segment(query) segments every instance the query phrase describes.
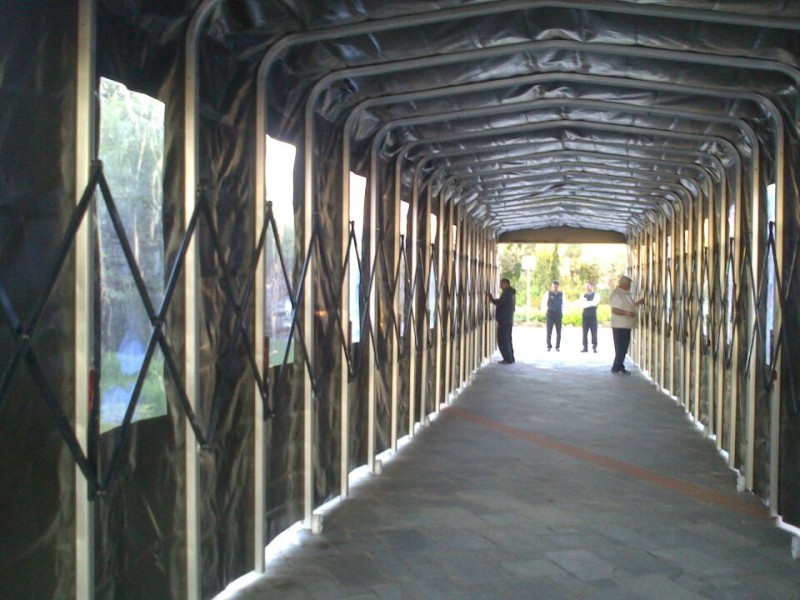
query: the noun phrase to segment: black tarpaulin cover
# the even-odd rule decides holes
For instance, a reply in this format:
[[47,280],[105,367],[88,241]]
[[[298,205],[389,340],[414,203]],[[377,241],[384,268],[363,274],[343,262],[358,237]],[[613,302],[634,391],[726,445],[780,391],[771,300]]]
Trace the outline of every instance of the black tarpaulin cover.
[[[712,201],[718,219],[724,219],[738,192],[751,219],[753,189],[763,195],[783,167],[784,329],[800,330],[797,274],[800,117],[800,8],[795,2],[459,2],[297,2],[222,0],[213,8],[200,36],[199,179],[213,222],[200,221],[200,356],[198,420],[206,428],[217,408],[219,417],[212,444],[200,452],[200,533],[202,597],[210,597],[253,567],[254,377],[237,325],[243,321],[253,347],[253,296],[238,315],[225,287],[244,290],[255,256],[255,124],[258,65],[270,47],[284,44],[268,73],[268,133],[297,146],[295,181],[296,256],[293,283],[298,284],[308,240],[302,240],[304,133],[313,125],[315,256],[315,339],[314,505],[340,493],[340,386],[351,387],[349,463],[355,468],[367,459],[366,331],[354,349],[354,373],[346,383],[339,376],[341,330],[336,318],[339,283],[343,127],[350,117],[351,170],[377,179],[379,239],[375,286],[381,294],[375,332],[377,343],[377,451],[390,447],[391,348],[399,346],[401,374],[407,375],[410,357],[423,358],[407,327],[398,341],[387,295],[399,257],[393,255],[394,181],[399,178],[400,199],[409,200],[416,185],[431,183],[470,213],[469,222],[497,234],[557,227],[600,229],[628,235],[657,216]],[[74,204],[77,8],[71,3],[41,0],[3,5],[0,19],[0,286],[23,323],[43,292]],[[105,494],[93,501],[96,596],[102,598],[182,598],[186,592],[185,446],[196,441],[186,430],[177,383],[166,373],[167,415],[132,423],[117,472]],[[40,379],[23,360],[8,379],[8,392],[0,398],[0,597],[70,597],[75,584],[74,515],[76,488],[73,461],[42,398]],[[189,21],[200,2],[98,1],[96,74],[158,99],[166,105],[163,179],[164,273],[174,266],[184,232],[184,43]],[[268,373],[270,419],[266,423],[267,538],[271,539],[303,516],[303,352],[298,347],[295,362]],[[30,343],[67,419],[74,411],[74,267],[67,259]],[[800,383],[794,365],[800,356],[797,335],[788,335],[782,348],[779,514],[800,526]],[[769,495],[769,394],[759,392],[756,410],[756,493]],[[426,381],[400,376],[399,434],[408,433],[408,412],[424,385],[430,399],[437,383],[430,367]],[[164,322],[166,336],[182,365],[184,319],[181,283]],[[477,308],[466,317],[466,281],[455,280],[447,309],[463,317],[445,337],[485,317]],[[6,374],[18,340],[6,308],[0,332],[0,373]],[[106,473],[119,432],[99,436],[95,467]],[[428,334],[423,294],[418,287],[413,302],[418,337]],[[363,258],[373,256],[366,231],[358,240]],[[761,382],[765,362],[760,344],[755,354]],[[739,456],[744,455],[745,431],[738,431]],[[406,239],[406,256],[423,250]],[[763,224],[767,215],[763,200],[755,207]],[[369,280],[371,264],[365,259],[361,281]],[[358,32],[334,30],[349,24],[361,24]],[[739,353],[747,355],[750,339],[741,339]],[[743,279],[740,293],[754,292]]]

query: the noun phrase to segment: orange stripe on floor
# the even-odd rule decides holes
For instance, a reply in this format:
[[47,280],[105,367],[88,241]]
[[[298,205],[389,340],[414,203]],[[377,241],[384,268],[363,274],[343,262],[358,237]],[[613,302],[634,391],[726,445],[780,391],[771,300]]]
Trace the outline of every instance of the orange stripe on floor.
[[484,427],[574,458],[596,466],[634,478],[698,501],[729,509],[749,516],[766,517],[764,509],[743,497],[733,497],[714,490],[662,475],[654,471],[612,458],[593,453],[579,447],[557,441],[540,434],[520,429],[450,405],[445,412]]

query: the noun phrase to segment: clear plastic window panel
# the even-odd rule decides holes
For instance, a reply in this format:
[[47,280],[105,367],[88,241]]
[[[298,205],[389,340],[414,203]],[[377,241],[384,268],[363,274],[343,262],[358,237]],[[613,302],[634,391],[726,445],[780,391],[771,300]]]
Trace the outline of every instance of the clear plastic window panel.
[[[162,221],[163,193],[162,182],[165,104],[144,94],[129,91],[124,85],[102,77],[99,84],[100,120],[99,154],[118,211],[153,305],[158,310],[164,296],[164,240]],[[100,271],[100,328],[100,432],[107,432],[122,423],[144,361],[147,345],[153,329],[105,205],[98,193],[97,206],[97,247]],[[150,362],[133,419],[133,421],[165,415],[167,410],[163,357],[157,349]]]
[[[406,291],[406,260],[399,256],[397,257],[400,262],[398,281],[399,309],[399,314],[400,336],[404,335],[405,331]],[[407,239],[407,225],[408,213],[410,206],[409,202],[401,201],[400,230],[400,234],[405,242]]]
[[[268,202],[272,202],[272,210],[280,243],[280,249],[284,259],[286,271],[290,280],[293,276],[296,257],[295,246],[295,221],[293,176],[296,153],[296,148],[292,145],[267,136],[266,193]],[[293,315],[291,295],[281,263],[274,235],[268,233],[265,257],[265,321],[266,351],[268,355],[268,363],[270,367],[281,365],[286,357],[286,363],[294,362],[294,342],[289,346]]]
[[672,255],[672,237],[668,235],[666,242],[666,262],[665,260],[666,276],[665,303],[666,314],[665,314],[667,326],[671,324],[672,296],[672,290],[671,267],[673,258]]
[[709,323],[710,303],[709,274],[707,271],[708,265],[705,264],[706,260],[705,253],[709,252],[709,222],[707,217],[703,222],[703,252],[698,253],[698,259],[702,261],[698,267],[702,276],[701,290],[702,318],[702,335],[705,340],[709,337]]
[[[766,364],[771,364],[772,358],[772,345],[774,333],[773,329],[775,316],[774,314],[775,294],[775,271],[774,262],[773,247],[770,243],[767,247],[767,260],[766,275],[767,279],[766,294],[765,356],[765,360]],[[776,186],[774,183],[767,186],[766,204],[767,212],[767,222],[765,226],[765,239],[769,240],[769,233],[770,223],[775,223],[776,217]]]
[[[728,266],[726,270],[727,286],[727,293],[726,291],[728,309],[726,323],[726,343],[729,345],[733,343],[734,325],[734,267],[731,256],[727,261]],[[729,205],[728,216],[728,226],[730,238],[734,237],[736,217],[735,205]]]
[[[349,200],[350,212],[350,219],[353,224],[358,252],[358,261],[356,257],[356,248],[352,245],[350,249],[349,272],[349,287],[350,337],[351,343],[358,343],[361,338],[361,308],[360,296],[361,274],[359,270],[359,260],[364,264],[363,245],[363,239],[364,207],[366,187],[366,178],[350,172],[350,196]],[[367,261],[365,268],[369,269],[370,266]]]
[[[436,259],[435,252],[432,252],[433,259],[430,267],[428,287],[428,302],[429,326],[432,330],[435,326],[436,316],[436,275],[435,271]],[[431,243],[435,249],[437,242],[438,222],[436,214],[430,214],[430,237]]]

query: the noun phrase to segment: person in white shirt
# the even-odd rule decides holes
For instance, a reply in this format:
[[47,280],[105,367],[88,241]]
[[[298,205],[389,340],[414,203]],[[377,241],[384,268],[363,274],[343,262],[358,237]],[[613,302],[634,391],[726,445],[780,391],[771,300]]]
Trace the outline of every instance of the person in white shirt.
[[599,295],[594,290],[594,285],[588,281],[585,285],[585,294],[581,297],[582,313],[582,334],[583,332],[582,342],[583,348],[581,352],[588,352],[588,333],[591,332],[592,346],[594,354],[597,352],[597,309],[600,299]]
[[611,325],[615,349],[615,359],[611,371],[620,374],[629,374],[624,365],[624,360],[629,347],[632,329],[636,327],[638,309],[638,305],[644,304],[644,300],[635,301],[631,296],[630,291],[632,280],[626,276],[621,276],[618,285],[612,293],[610,298],[611,312]]

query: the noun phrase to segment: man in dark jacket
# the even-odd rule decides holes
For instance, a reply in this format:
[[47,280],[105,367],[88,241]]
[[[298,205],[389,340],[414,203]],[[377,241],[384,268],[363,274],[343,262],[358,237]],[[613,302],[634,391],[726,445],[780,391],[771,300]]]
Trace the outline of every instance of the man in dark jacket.
[[597,353],[597,332],[598,328],[597,315],[597,307],[599,303],[599,296],[595,291],[592,283],[586,282],[585,287],[586,292],[582,297],[582,331],[583,335],[582,340],[583,347],[581,352],[588,352],[588,334],[591,333],[593,352]]
[[546,326],[547,344],[547,350],[550,351],[552,347],[552,333],[554,325],[556,330],[556,351],[560,351],[563,307],[563,293],[559,289],[559,281],[556,280],[552,282],[552,290],[548,293],[547,306],[547,322]]
[[511,287],[509,279],[501,279],[500,283],[501,293],[500,297],[495,299],[492,294],[487,292],[487,299],[496,306],[497,340],[498,347],[503,359],[504,360],[498,361],[502,364],[513,364],[515,361],[512,340],[512,335],[513,319],[515,308],[515,289]]

